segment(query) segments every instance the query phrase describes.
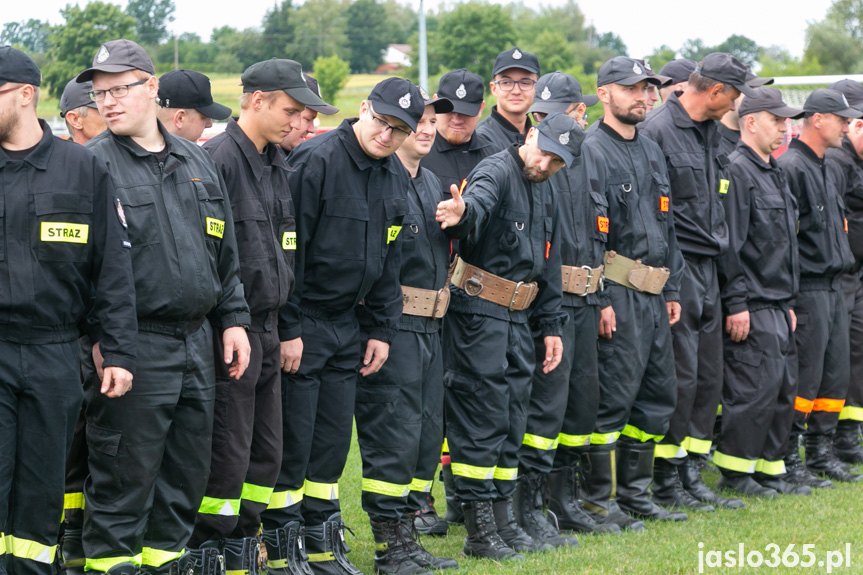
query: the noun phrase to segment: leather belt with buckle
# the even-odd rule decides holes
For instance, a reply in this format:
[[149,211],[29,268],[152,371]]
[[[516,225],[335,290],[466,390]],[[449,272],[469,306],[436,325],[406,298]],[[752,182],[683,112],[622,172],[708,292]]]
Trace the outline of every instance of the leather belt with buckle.
[[604,257],[604,277],[628,288],[636,291],[650,293],[656,295],[661,294],[664,287],[670,275],[670,270],[665,267],[658,268],[642,264],[640,260],[633,260],[609,250]]
[[527,309],[538,295],[538,286],[536,282],[516,282],[502,278],[465,262],[460,257],[454,261],[451,279],[452,284],[462,289],[470,296],[476,297],[506,307],[511,311],[519,311]]
[[586,265],[578,267],[573,266],[561,265],[561,271],[563,292],[573,294],[583,297],[602,290],[603,280],[603,266],[592,268]]
[[402,285],[403,299],[403,314],[424,317],[428,317],[439,319],[443,317],[447,311],[450,299],[450,291],[447,286],[439,290],[430,290],[411,287]]

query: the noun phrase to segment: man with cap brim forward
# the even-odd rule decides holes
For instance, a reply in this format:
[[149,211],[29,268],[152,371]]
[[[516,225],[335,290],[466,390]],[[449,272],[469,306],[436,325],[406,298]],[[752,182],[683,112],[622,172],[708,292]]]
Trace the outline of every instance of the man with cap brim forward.
[[492,154],[513,145],[520,145],[524,143],[526,134],[532,125],[527,113],[534,99],[534,86],[540,75],[540,65],[536,55],[522,51],[516,47],[500,53],[497,57],[493,67],[493,80],[489,83],[492,95],[497,98],[497,103],[492,108],[491,115],[478,124],[476,134],[492,143]]
[[4,198],[2,254],[0,270],[0,439],[0,573],[44,575],[53,574],[59,523],[64,507],[63,483],[65,463],[82,400],[78,336],[87,316],[101,325],[99,333],[90,333],[100,343],[104,358],[100,382],[94,393],[114,399],[130,391],[136,366],[136,323],[129,243],[116,194],[104,163],[79,145],[54,137],[47,123],[36,115],[42,74],[30,57],[18,49],[0,46],[0,197]]
[[722,311],[716,259],[728,249],[728,232],[721,203],[728,182],[719,173],[727,164],[727,158],[719,153],[719,135],[716,121],[734,107],[734,101],[742,94],[755,94],[748,84],[748,67],[728,53],[713,53],[706,55],[691,75],[685,92],[675,93],[645,121],[642,133],[659,144],[665,157],[669,175],[676,234],[686,263],[680,294],[682,313],[680,320],[672,329],[677,380],[677,404],[667,432],[657,444],[653,492],[654,500],[667,507],[711,511],[714,507],[741,508],[744,502],[720,497],[702,482],[700,468],[694,454],[704,457],[710,452],[716,415],[722,392]]
[[211,127],[213,120],[224,120],[231,116],[231,109],[213,101],[210,80],[206,75],[191,70],[179,69],[168,72],[159,78],[159,119],[170,133],[196,143],[205,129]]
[[[94,57],[93,66],[77,76],[79,81],[93,80],[92,95],[109,129],[87,145],[107,163],[124,211],[131,245],[138,320],[138,384],[124,397],[108,401],[97,394],[94,376],[85,377],[90,475],[85,485],[84,544],[87,571],[132,575],[140,571],[156,575],[192,568],[190,555],[184,552],[206,485],[209,470],[215,394],[215,361],[224,362],[231,377],[240,379],[249,361],[249,344],[245,329],[249,324],[249,313],[239,276],[236,242],[226,189],[212,159],[196,145],[168,133],[157,119],[156,99],[158,87],[151,59],[137,43],[122,39],[103,43]],[[100,346],[94,346],[92,360],[84,361],[84,369],[93,372],[101,367]],[[215,358],[213,352],[213,335],[220,332],[225,355]]]
[[[534,371],[524,439],[519,451],[519,477],[514,499],[514,509],[518,522],[534,539],[543,540],[554,546],[577,545],[577,539],[560,535],[557,528],[587,532],[606,530],[619,532],[617,525],[599,525],[581,509],[578,499],[576,479],[582,453],[587,451],[594,427],[599,398],[596,343],[599,323],[599,298],[602,274],[602,265],[607,233],[596,227],[599,219],[607,220],[607,203],[603,194],[590,188],[588,170],[592,169],[590,153],[584,147],[569,166],[556,172],[550,179],[560,214],[560,242],[563,295],[562,310],[569,317],[563,331],[564,354],[560,366],[550,373],[544,373],[540,364]],[[531,111],[541,122],[548,114],[563,113],[581,123],[585,107],[578,80],[560,71],[540,77]],[[556,517],[557,527],[544,516],[543,509],[546,504]],[[535,342],[538,358],[545,352],[542,337],[536,337]],[[550,496],[548,502],[543,500],[546,493]]]
[[[550,115],[539,127],[530,129],[523,145],[510,147],[483,160],[470,175],[463,196],[454,188],[452,199],[439,203],[436,218],[449,235],[460,239],[460,253],[452,272],[453,293],[443,340],[445,374],[447,436],[457,494],[462,503],[467,531],[464,554],[500,560],[524,558],[518,552],[552,549],[549,544],[533,539],[516,523],[511,502],[518,473],[518,449],[523,440],[531,379],[537,357],[546,374],[556,369],[562,358],[561,332],[567,316],[561,312],[561,274],[559,216],[548,178],[578,156],[584,132],[573,119],[563,114]],[[544,348],[536,355],[531,327],[543,338]]]
[[741,142],[730,156],[727,171],[729,186],[723,202],[729,230],[729,249],[717,262],[724,286],[722,291],[723,311],[728,318],[748,317],[748,331],[727,333],[724,339],[724,373],[722,427],[713,460],[722,473],[720,485],[747,496],[775,497],[777,492],[802,495],[812,494],[808,487],[789,484],[783,481],[785,448],[793,419],[797,380],[797,358],[794,337],[795,313],[791,306],[798,292],[799,272],[796,230],[796,205],[783,172],[771,155],[783,142],[787,118],[800,118],[804,112],[789,107],[783,102],[779,90],[756,87],[756,95],[745,97],[739,109]]
[[[849,320],[842,289],[842,276],[854,267],[854,258],[848,242],[843,195],[844,187],[836,170],[824,165],[826,149],[840,147],[850,120],[863,117],[863,113],[850,107],[842,93],[828,89],[819,89],[812,92],[804,104],[805,115],[800,136],[792,141],[777,162],[786,172],[791,190],[797,200],[799,213],[798,243],[800,258],[800,292],[795,304],[798,322],[795,338],[798,352],[799,372],[797,396],[794,403],[795,420],[787,448],[785,481],[815,487],[832,487],[830,479],[841,481],[860,481],[863,476],[845,470],[833,451],[832,441],[848,390],[850,373]],[[803,434],[805,442],[805,468],[800,462],[798,440]],[[820,475],[828,480],[818,480],[813,474]]]
[[[288,154],[308,137],[312,136],[316,133],[315,120],[319,114],[330,115],[338,113],[339,109],[332,105],[325,102],[320,105],[306,105],[301,115],[302,122],[299,129],[290,131],[280,144],[280,147]],[[317,81],[312,77],[304,72],[307,87],[321,99],[321,92]]]
[[60,116],[64,118],[71,141],[83,145],[106,129],[105,124],[98,112],[97,105],[89,96],[92,86],[92,82],[78,83],[74,77],[66,85],[59,101]]
[[411,178],[406,194],[407,208],[399,240],[403,247],[400,277],[404,301],[398,333],[392,343],[388,360],[377,373],[365,377],[358,383],[355,413],[358,441],[363,461],[362,506],[369,516],[376,546],[375,572],[401,575],[429,573],[428,569],[459,568],[455,560],[434,557],[415,541],[412,528],[415,512],[423,507],[436,470],[443,437],[443,362],[440,340],[441,323],[449,301],[447,282],[449,262],[449,240],[434,221],[436,206],[443,198],[438,178],[428,170],[420,168],[420,161],[431,148],[435,137],[436,112],[449,113],[453,107],[448,98],[432,100],[422,88],[425,111],[415,130],[395,152]]
[[[397,333],[403,305],[399,279],[402,224],[406,211],[407,172],[393,154],[416,127],[425,110],[419,89],[406,80],[391,77],[378,84],[360,107],[360,118],[346,120],[336,129],[303,143],[292,152],[289,185],[297,215],[296,286],[280,317],[279,332],[283,347],[283,360],[297,372],[282,374],[283,442],[282,468],[267,511],[263,515],[263,537],[268,549],[268,570],[283,573],[301,572],[304,556],[293,553],[300,530],[305,528],[305,548],[312,571],[319,574],[359,573],[346,557],[338,495],[338,480],[344,468],[350,444],[357,376],[366,377],[378,371],[388,357],[389,347]],[[366,346],[362,348],[357,306],[361,303]]]
[[[278,312],[287,302],[292,287],[296,232],[294,212],[287,181],[288,167],[278,145],[289,132],[300,129],[304,105],[323,103],[306,85],[300,65],[292,60],[273,59],[251,65],[242,76],[243,92],[238,120],[229,117],[225,131],[204,143],[231,192],[231,204],[237,240],[241,279],[251,315],[249,338],[252,350],[249,368],[239,380],[232,381],[224,368],[217,367],[216,415],[214,425],[214,443],[208,484],[188,546],[199,556],[223,553],[226,571],[256,575],[258,563],[258,535],[261,512],[266,508],[279,472],[282,447],[281,370],[296,371],[296,366],[281,362],[281,349],[277,326]],[[216,356],[222,356],[221,342],[214,341]]]

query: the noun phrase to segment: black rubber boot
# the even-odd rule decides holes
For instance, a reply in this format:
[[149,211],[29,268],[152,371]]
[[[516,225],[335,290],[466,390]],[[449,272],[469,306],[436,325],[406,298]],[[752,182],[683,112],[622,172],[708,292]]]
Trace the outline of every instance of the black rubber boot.
[[805,464],[807,469],[817,475],[841,482],[857,482],[863,480],[863,476],[845,470],[833,451],[833,442],[831,436],[823,434],[806,434],[804,438],[806,459]]
[[60,549],[63,568],[62,569],[66,575],[84,575],[84,569],[86,561],[86,557],[83,549],[82,534],[82,529],[74,529],[66,527],[64,530]]
[[[137,575],[139,571],[138,567],[131,563],[125,562],[114,565],[106,571],[106,575]],[[174,564],[171,567],[171,574],[174,575]],[[189,563],[188,558],[184,563]],[[183,557],[187,557],[185,553]],[[176,574],[180,574],[179,570]],[[174,562],[176,565],[177,561]]]
[[226,571],[224,556],[219,548],[220,542],[214,541],[207,541],[198,549],[190,549],[170,565],[170,575],[225,575]]
[[828,480],[818,478],[804,465],[800,456],[799,447],[799,434],[792,434],[789,438],[787,451],[784,461],[786,469],[786,473],[782,476],[783,481],[795,485],[801,485],[816,489],[833,488],[834,486],[832,482]]
[[617,502],[622,510],[637,518],[664,521],[687,521],[689,516],[685,513],[668,511],[657,505],[652,501],[649,491],[653,476],[653,465],[655,445],[652,441],[622,440],[617,443],[616,451],[617,473]]
[[552,551],[553,547],[547,543],[535,540],[520,527],[515,518],[511,499],[502,499],[493,501],[493,511],[498,533],[508,546],[518,552]]
[[449,524],[447,520],[439,516],[434,505],[434,499],[430,493],[427,493],[423,506],[414,514],[413,523],[415,528],[421,535],[444,536],[447,534]]
[[802,485],[794,485],[783,480],[781,476],[771,475],[757,472],[753,475],[753,479],[763,487],[775,490],[778,493],[790,495],[808,496],[812,494],[811,490],[808,486]]
[[702,477],[702,467],[699,460],[705,460],[707,458],[689,455],[677,469],[683,488],[692,496],[703,503],[707,503],[715,507],[720,507],[730,509],[739,509],[745,507],[745,503],[740,499],[723,497],[717,494],[704,483]]
[[544,542],[554,547],[575,547],[579,545],[576,537],[561,534],[555,526],[550,523],[544,512],[545,492],[545,475],[537,474],[523,474],[518,478],[516,488],[513,497],[512,505],[516,521],[527,534],[538,543]]
[[308,563],[308,558],[305,552],[301,524],[296,521],[287,523],[284,527],[274,530],[264,530],[261,537],[267,551],[266,571],[268,575],[313,575]]
[[467,532],[463,552],[465,556],[493,559],[497,561],[504,560],[524,560],[524,556],[520,554],[507,545],[498,533],[491,501],[464,502],[462,508]]
[[225,568],[227,572],[232,572],[232,575],[258,575],[260,556],[260,545],[257,538],[248,537],[241,539],[225,539],[223,546],[223,552],[225,564]]
[[390,575],[431,575],[431,572],[414,562],[410,555],[408,542],[410,534],[400,520],[396,519],[388,522],[370,522],[375,544],[375,551],[374,564],[376,573]]
[[314,575],[362,575],[362,572],[349,561],[346,555],[350,550],[345,542],[343,532],[345,526],[341,519],[341,513],[335,513],[322,524],[305,528],[305,539],[309,565]]
[[621,534],[620,527],[613,523],[597,523],[591,514],[584,510],[579,499],[579,482],[580,464],[551,471],[547,477],[547,483],[549,495],[547,509],[550,517],[560,530],[570,530],[582,533],[606,533]]
[[723,469],[718,484],[718,488],[728,490],[740,495],[773,499],[777,496],[777,491],[763,486],[754,480],[751,474]]
[[460,501],[456,494],[454,477],[452,473],[451,463],[442,463],[440,475],[444,485],[446,505],[446,509],[445,518],[448,524],[464,524],[465,520],[462,506]]
[[408,546],[408,552],[414,562],[422,567],[431,570],[454,569],[458,569],[458,564],[455,559],[435,556],[425,549],[419,539],[419,533],[415,526],[414,517],[410,514],[406,514],[403,518],[403,524],[408,532],[410,537],[407,542]]
[[852,420],[840,420],[837,425],[837,429],[833,438],[833,447],[835,455],[842,461],[852,464],[856,464],[863,463],[863,448],[859,441],[859,422]]
[[711,512],[716,511],[713,506],[701,502],[684,489],[678,474],[678,466],[663,458],[655,458],[654,464],[652,496],[654,503],[673,509],[689,509],[698,511]]
[[616,494],[616,465],[615,444],[591,445],[588,452],[582,456],[582,467],[584,479],[584,487],[582,499],[582,506],[596,522],[598,526],[615,525],[620,529],[629,529],[633,531],[642,531],[646,528],[643,522],[633,518],[621,510],[614,498]]

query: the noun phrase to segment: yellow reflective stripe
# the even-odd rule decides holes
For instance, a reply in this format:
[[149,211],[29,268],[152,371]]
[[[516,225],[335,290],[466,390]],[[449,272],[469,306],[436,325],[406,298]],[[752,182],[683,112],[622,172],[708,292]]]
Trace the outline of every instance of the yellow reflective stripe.
[[225,571],[225,575],[249,575],[249,570],[247,569],[241,569],[239,570],[227,570]]
[[717,407],[717,412],[716,410],[717,415],[721,415],[722,413],[722,408],[723,408],[722,404],[719,404]]
[[278,569],[287,567],[288,561],[287,559],[280,559],[278,560],[268,560],[266,563],[267,567],[275,569]]
[[560,433],[558,437],[558,444],[569,447],[582,447],[590,444],[591,440],[591,435],[572,435]]
[[44,242],[60,242],[86,244],[88,240],[89,230],[89,225],[63,222],[41,222],[40,240]]
[[655,445],[655,449],[654,456],[660,458],[671,459],[675,458],[686,457],[687,453],[683,447],[671,444],[658,444]]
[[431,491],[432,485],[432,480],[425,480],[417,478],[414,478],[410,485],[410,491],[419,492],[423,492],[427,493]]
[[76,493],[65,493],[64,498],[64,509],[68,510],[79,509],[85,509],[85,501],[83,492],[78,492]]
[[746,473],[754,473],[757,467],[758,461],[745,459],[732,456],[717,451],[714,452],[713,461],[716,466],[735,471]]
[[363,477],[361,490],[365,492],[374,493],[391,497],[405,497],[409,494],[410,488],[410,484],[396,484],[367,478]]
[[177,559],[185,553],[185,549],[177,552],[167,551],[146,547],[144,547],[142,551],[141,560],[141,565],[156,567],[159,567],[169,562]]
[[333,552],[327,552],[323,553],[315,553],[307,554],[308,560],[309,563],[317,562],[335,561]]
[[273,492],[273,488],[255,485],[254,484],[244,483],[241,496],[241,499],[258,503],[268,504]]
[[453,462],[451,465],[451,469],[454,476],[458,476],[475,479],[484,480],[490,480],[494,478],[495,472],[495,467],[482,467],[474,466],[462,463],[457,463]]
[[518,475],[518,468],[504,468],[496,467],[494,473],[494,479],[501,480],[515,480]]
[[786,468],[783,460],[771,461],[760,459],[756,463],[756,471],[769,475],[776,476],[785,474]]
[[712,440],[706,440],[690,437],[686,437],[681,445],[687,452],[691,453],[704,454],[704,455],[709,454],[712,443]]
[[546,451],[556,449],[558,446],[558,438],[552,439],[536,435],[524,433],[523,444],[537,449]]
[[302,501],[304,496],[304,487],[297,490],[281,491],[274,491],[271,496],[268,509],[281,509],[289,507]]
[[199,513],[223,516],[235,516],[239,514],[240,503],[240,499],[223,499],[208,497],[204,497],[199,508]]
[[845,405],[840,413],[839,418],[840,420],[849,419],[857,421],[863,421],[863,407],[858,407]]
[[659,441],[665,436],[649,434],[635,427],[627,424],[621,433],[622,435],[644,442],[652,440],[655,441]]
[[4,533],[0,532],[0,556],[6,554],[7,538],[7,537]]
[[51,564],[53,563],[57,548],[56,545],[49,546],[30,540],[18,538],[12,535],[6,535],[6,545],[8,553],[20,559],[28,559],[38,563]]
[[99,559],[86,559],[85,567],[85,571],[97,571],[106,572],[111,568],[121,563],[131,563],[137,566],[141,566],[142,562],[142,553],[135,556],[112,557]]
[[609,433],[594,433],[590,435],[590,444],[595,445],[605,445],[615,443],[619,437],[621,433],[619,432],[613,432]]
[[448,442],[446,438],[444,438],[442,446],[442,454],[446,454],[450,452],[448,445]]
[[318,483],[305,480],[304,490],[305,496],[313,497],[317,499],[332,500],[339,500],[339,489],[337,483]]

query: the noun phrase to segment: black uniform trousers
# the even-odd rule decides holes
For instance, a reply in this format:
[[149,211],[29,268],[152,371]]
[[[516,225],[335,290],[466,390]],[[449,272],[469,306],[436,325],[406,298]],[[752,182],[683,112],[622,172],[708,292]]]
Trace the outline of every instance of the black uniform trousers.
[[530,395],[530,382],[534,369],[534,342],[528,324],[450,310],[447,315],[442,341],[445,364],[444,378],[446,431],[457,495],[460,500],[467,502],[509,498],[514,493],[518,472],[518,451],[522,443],[526,424],[526,410]]
[[[170,326],[140,321],[138,336],[138,367],[132,390],[119,398],[108,398],[101,393],[98,378],[90,376],[85,383],[89,477],[85,483],[84,542],[87,570],[104,571],[119,563],[130,562],[140,565],[145,573],[167,573],[171,563],[182,554],[193,529],[196,513],[201,503],[209,474],[215,394],[215,377],[212,338],[214,333],[207,320],[192,333],[167,335]],[[160,329],[166,333],[156,333],[147,329]]]
[[740,342],[733,342],[726,334],[724,344],[724,382],[722,399],[723,411],[721,431],[713,461],[720,469],[746,473],[758,472],[770,475],[782,475],[785,471],[783,460],[794,417],[794,406],[797,389],[797,356],[794,336],[788,311],[776,306],[750,309],[750,328],[747,338]]
[[64,497],[64,465],[82,400],[79,369],[78,345],[75,341],[47,344],[23,344],[0,341],[0,542],[0,574],[29,575],[46,575],[52,573]]
[[[421,507],[432,484],[443,440],[443,365],[439,331],[424,333],[401,330],[392,342],[388,359],[379,372],[358,379],[355,412],[358,440],[363,464],[362,505],[372,521],[380,522],[398,519],[406,512]],[[410,319],[421,321],[441,321],[418,317]],[[413,509],[409,504],[409,496],[414,500]]]
[[[277,315],[272,313],[260,318],[253,317],[248,333],[251,349],[249,366],[239,380],[230,377],[227,366],[220,361],[216,365],[216,394],[210,474],[204,498],[198,511],[195,528],[189,542],[189,547],[196,548],[206,541],[255,537],[260,529],[260,515],[268,505],[280,468],[282,449],[282,436],[280,342],[276,329]],[[224,353],[221,338],[217,336],[214,340],[214,356],[221,359]]]
[[795,416],[794,431],[798,433],[817,434],[834,434],[848,391],[850,367],[849,330],[849,319],[841,286],[841,276],[834,279],[813,280],[801,279],[801,288],[795,306],[798,321],[795,336],[798,353],[799,375],[797,397],[795,401]]
[[608,281],[605,289],[616,315],[616,329],[611,339],[599,338],[598,343],[598,368],[600,388],[600,399],[594,432],[591,436],[591,444],[613,444],[621,434],[639,441],[659,441],[667,431],[670,418],[674,410],[677,392],[671,334],[664,296],[638,292]]
[[357,378],[362,356],[359,325],[354,311],[331,314],[304,306],[302,323],[303,355],[299,370],[295,374],[281,373],[283,447],[281,468],[268,508],[262,515],[264,530],[277,529],[292,521],[318,526],[339,510],[338,482],[345,465],[350,445]]
[[527,422],[523,443],[519,451],[519,466],[522,472],[548,473],[552,470],[572,466],[579,460],[579,452],[587,447],[594,428],[599,401],[599,384],[597,360],[597,342],[600,311],[598,306],[586,305],[577,307],[565,306],[561,308],[569,317],[563,329],[563,357],[557,368],[548,374],[542,373],[542,364],[545,357],[545,346],[542,336],[535,334],[534,340],[536,365],[532,380]]
[[686,264],[680,290],[681,318],[671,329],[677,380],[677,405],[669,423],[668,432],[657,446],[656,455],[680,463],[687,451],[707,455],[710,451],[717,408],[721,400],[723,376],[722,344],[724,331],[721,302],[715,258],[684,256]]
[[850,375],[849,386],[844,406],[838,419],[863,422],[863,272],[847,274],[843,279],[843,288],[846,306],[849,313],[850,331]]

